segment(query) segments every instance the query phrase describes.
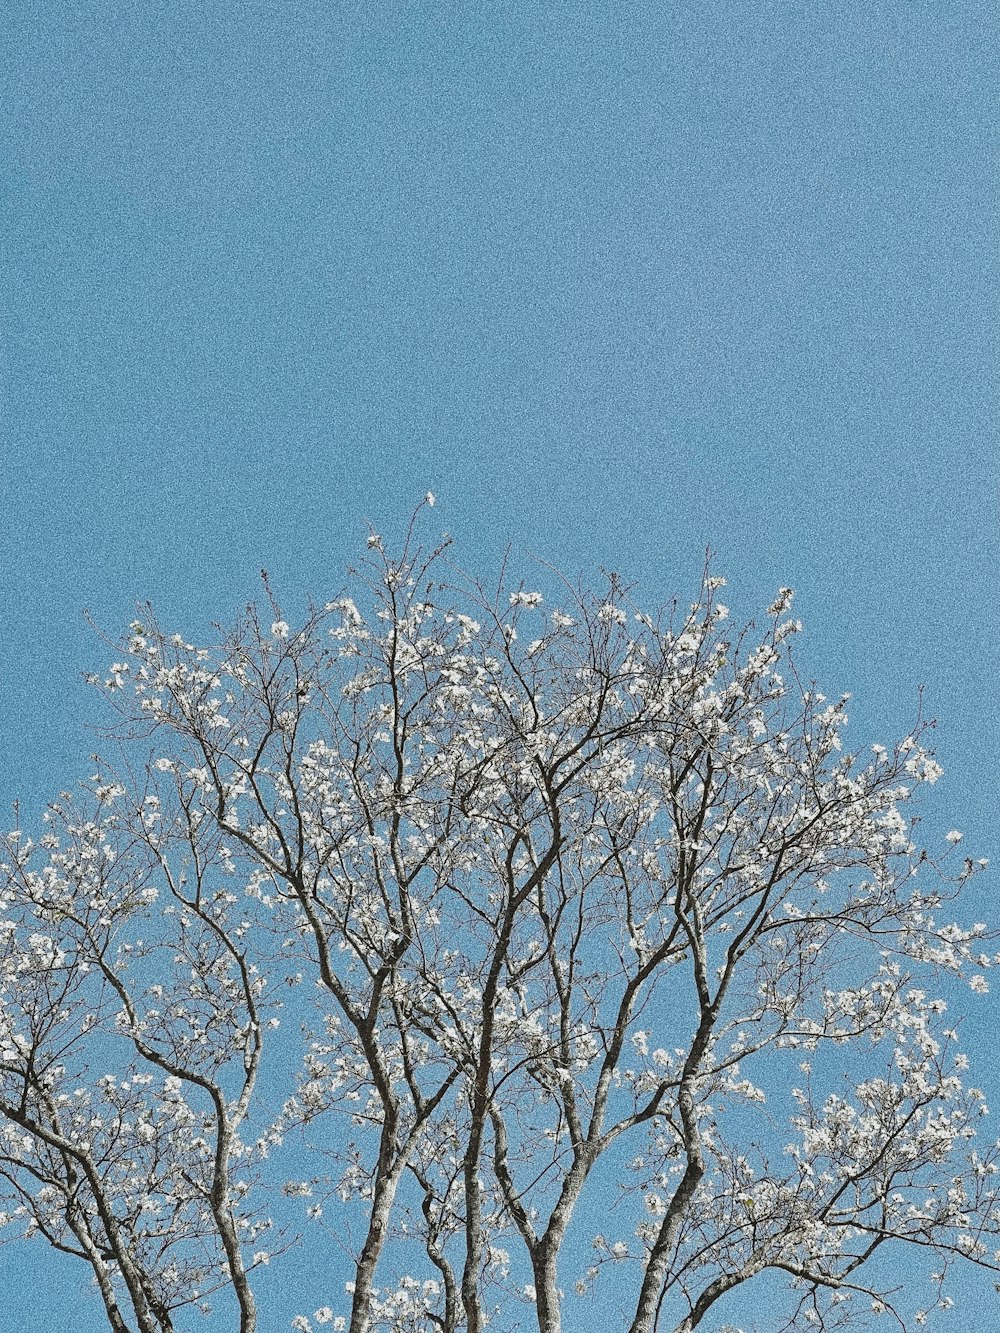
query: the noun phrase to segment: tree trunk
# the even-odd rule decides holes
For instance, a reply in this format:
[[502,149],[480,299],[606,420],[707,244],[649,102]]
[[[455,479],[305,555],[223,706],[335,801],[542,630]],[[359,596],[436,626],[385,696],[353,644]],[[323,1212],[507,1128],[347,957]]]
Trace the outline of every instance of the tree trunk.
[[[350,1327],[350,1333],[367,1333],[370,1320],[371,1296],[376,1270],[388,1229],[390,1214],[405,1163],[405,1153],[376,1181],[368,1231],[356,1268]],[[389,1131],[383,1126],[383,1155],[387,1154],[387,1143],[394,1142],[395,1130]]]
[[557,1267],[556,1263],[557,1247],[543,1241],[532,1256],[536,1298],[536,1315],[538,1323],[539,1333],[561,1333],[561,1316],[557,1280]]

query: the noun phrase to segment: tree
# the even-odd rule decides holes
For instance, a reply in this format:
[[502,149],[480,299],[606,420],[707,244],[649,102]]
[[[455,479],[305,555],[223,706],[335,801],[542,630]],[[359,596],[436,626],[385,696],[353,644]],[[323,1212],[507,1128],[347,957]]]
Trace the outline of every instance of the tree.
[[[37,841],[18,828],[6,839],[0,907],[0,1162],[10,1235],[34,1235],[88,1264],[115,1333],[169,1333],[188,1309],[219,1307],[224,1327],[254,1333],[259,1272],[306,1232],[329,1237],[332,1274],[351,1251],[347,1304],[293,1320],[367,1330],[561,1329],[565,1282],[608,1285],[631,1333],[694,1329],[725,1316],[727,1295],[744,1285],[788,1281],[782,1328],[866,1326],[874,1307],[906,1327],[945,1302],[945,1275],[956,1257],[995,1270],[997,1146],[975,1147],[983,1094],[963,1082],[967,1064],[934,983],[951,975],[983,991],[990,931],[939,920],[941,909],[984,864],[919,851],[910,801],[940,774],[920,718],[902,742],[861,755],[845,751],[846,697],[831,704],[795,671],[790,590],[781,589],[763,625],[729,635],[720,579],[706,569],[695,604],[646,614],[614,574],[590,591],[541,568],[546,594],[501,580],[493,592],[417,542],[417,516],[396,556],[373,534],[349,595],[311,609],[293,631],[272,594],[206,648],[164,631],[146,608],[100,687],[118,713],[115,747],[80,793],[52,804]],[[931,1294],[902,1290],[880,1258],[905,1248],[935,1256]],[[611,1203],[621,1239],[605,1237]]]

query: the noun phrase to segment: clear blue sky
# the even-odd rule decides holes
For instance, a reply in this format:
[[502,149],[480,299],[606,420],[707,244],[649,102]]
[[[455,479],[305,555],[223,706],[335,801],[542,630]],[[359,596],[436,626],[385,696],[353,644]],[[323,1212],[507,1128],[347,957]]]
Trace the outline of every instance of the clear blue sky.
[[[738,609],[750,613],[783,582],[797,587],[807,668],[833,691],[855,692],[855,731],[869,740],[907,730],[921,683],[947,773],[926,809],[929,830],[960,826],[977,855],[997,854],[997,389],[1000,25],[994,0],[815,0],[811,3],[396,3],[19,1],[3,20],[0,209],[2,244],[0,801],[23,797],[28,815],[84,771],[99,711],[79,675],[108,661],[81,612],[116,633],[148,597],[166,622],[195,635],[254,596],[261,565],[292,608],[337,587],[371,520],[389,535],[428,488],[466,564],[487,573],[509,542],[577,573],[604,564],[635,580],[653,600],[691,589],[710,544]],[[74,1287],[53,1282],[14,1315],[0,1301],[0,1333],[45,1333],[69,1320]],[[1000,1071],[989,1067],[997,1005],[989,1000],[971,1022],[985,1045],[978,1075],[1000,1108]],[[997,918],[991,884],[973,908]]]

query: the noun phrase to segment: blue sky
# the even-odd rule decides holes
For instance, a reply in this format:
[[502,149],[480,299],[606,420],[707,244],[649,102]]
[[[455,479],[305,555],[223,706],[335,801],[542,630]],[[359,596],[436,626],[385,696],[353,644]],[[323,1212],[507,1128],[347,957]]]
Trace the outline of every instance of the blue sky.
[[[0,121],[0,232],[3,238],[0,716],[0,799],[32,811],[85,771],[100,711],[79,678],[111,653],[84,623],[84,607],[113,635],[148,597],[166,622],[194,636],[256,595],[261,565],[291,608],[337,588],[371,521],[390,536],[428,488],[466,566],[489,573],[509,544],[576,573],[614,567],[653,601],[692,589],[710,545],[736,611],[752,614],[785,582],[797,588],[805,665],[830,692],[853,690],[855,733],[868,740],[907,731],[921,683],[947,774],[925,809],[929,832],[959,826],[978,855],[996,855],[998,169],[996,115],[1000,37],[993,3],[845,0],[838,3],[374,3],[22,3],[6,15],[1,41],[7,111]],[[0,1332],[38,1333],[64,1321],[74,1288],[53,1283]],[[985,1048],[978,1076],[1000,1104],[1000,1077]],[[984,1044],[991,1029],[990,1001],[970,1021]],[[969,912],[989,911],[995,891],[985,886]]]

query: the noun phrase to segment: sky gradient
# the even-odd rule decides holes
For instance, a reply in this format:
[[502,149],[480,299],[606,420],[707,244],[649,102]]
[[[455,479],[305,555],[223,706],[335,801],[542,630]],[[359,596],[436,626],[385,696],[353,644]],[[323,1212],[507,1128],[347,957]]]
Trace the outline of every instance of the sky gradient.
[[[111,3],[20,3],[3,23],[0,210],[3,262],[0,364],[0,604],[0,801],[21,800],[29,823],[58,790],[85,774],[102,710],[80,678],[113,657],[82,613],[114,637],[148,598],[164,623],[195,637],[257,595],[262,565],[293,616],[308,595],[332,596],[372,523],[390,539],[428,488],[464,566],[489,575],[509,545],[518,563],[539,555],[574,575],[615,568],[650,602],[693,591],[709,546],[736,615],[760,612],[781,583],[797,588],[804,666],[831,695],[850,689],[858,741],[905,734],[922,684],[946,776],[924,804],[929,839],[957,825],[976,855],[997,855],[997,435],[1000,27],[993,2],[549,4]],[[0,1333],[39,1333],[66,1324],[80,1278],[33,1289],[30,1308],[0,1304]],[[969,1026],[984,1046],[977,1077],[1000,1107],[1000,1071],[991,1060],[996,1003],[968,1000]],[[997,921],[994,885],[983,882],[968,909]],[[29,1256],[0,1250],[0,1283]],[[978,1287],[963,1314],[982,1313]]]

